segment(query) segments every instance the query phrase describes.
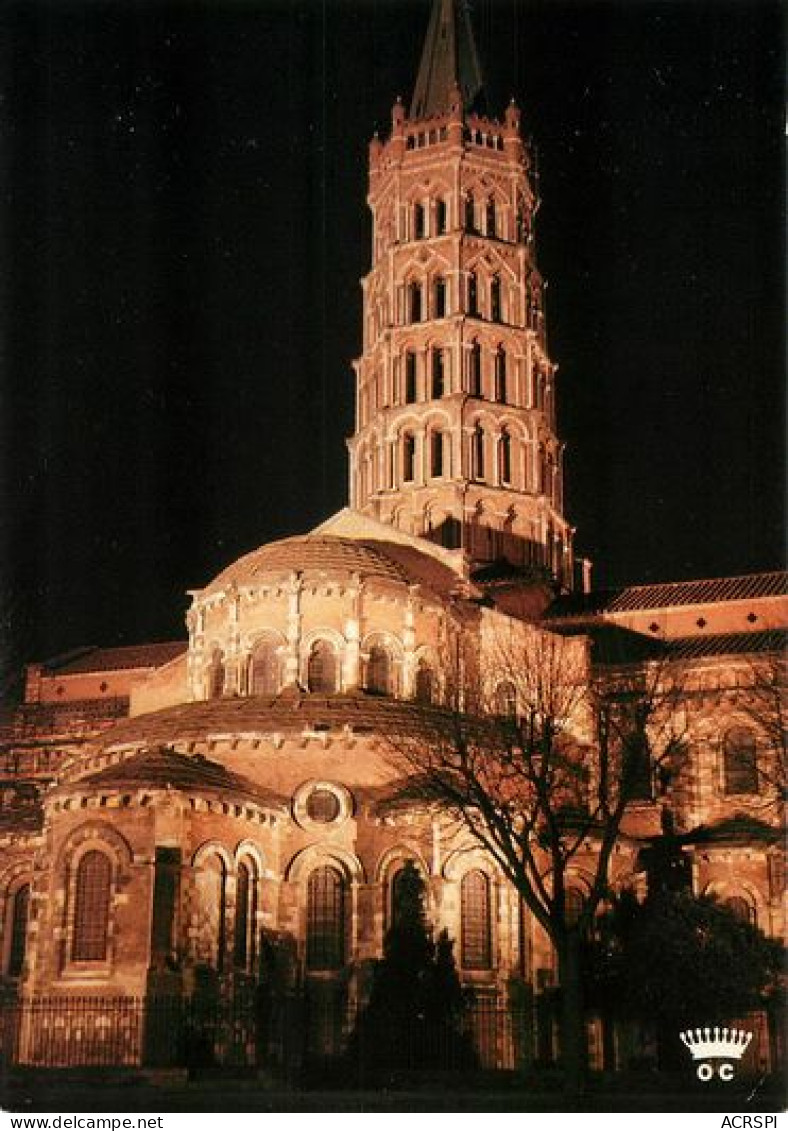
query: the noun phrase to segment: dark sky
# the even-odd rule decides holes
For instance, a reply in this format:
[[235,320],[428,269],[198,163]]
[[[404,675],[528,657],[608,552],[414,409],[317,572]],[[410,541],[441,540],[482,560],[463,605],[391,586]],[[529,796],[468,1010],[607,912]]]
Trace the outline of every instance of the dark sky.
[[[248,0],[146,5],[24,1],[0,12],[3,380],[0,568],[7,652],[23,661],[79,646],[181,636],[187,589],[200,587],[233,558],[266,540],[305,530],[344,504],[346,492],[345,436],[352,430],[352,358],[360,351],[360,277],[368,268],[369,224],[365,203],[366,147],[374,126],[386,131],[393,97],[410,95],[428,15],[428,0]],[[474,0],[478,41],[495,110],[515,92],[539,147],[543,203],[537,232],[541,266],[547,278],[550,351],[560,366],[560,429],[567,443],[567,510],[601,585],[778,568],[783,558],[783,28],[777,3]]]

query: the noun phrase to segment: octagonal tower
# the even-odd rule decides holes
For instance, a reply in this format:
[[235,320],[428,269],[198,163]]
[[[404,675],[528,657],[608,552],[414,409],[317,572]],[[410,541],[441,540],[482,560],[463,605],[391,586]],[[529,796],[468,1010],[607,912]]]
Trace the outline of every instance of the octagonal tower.
[[483,84],[469,16],[462,0],[435,0],[410,110],[398,99],[393,108],[391,136],[384,142],[376,136],[370,145],[368,202],[373,216],[372,267],[363,281],[363,353],[355,364],[357,383],[356,430],[349,442],[351,507],[400,529],[462,552],[469,568],[503,558],[514,566],[545,571],[565,587],[572,585],[572,530],[563,515],[562,446],[556,432],[554,385],[556,369],[547,352],[543,281],[536,263],[533,225],[540,201],[533,154],[522,134],[519,108],[510,102],[502,121],[485,116]]

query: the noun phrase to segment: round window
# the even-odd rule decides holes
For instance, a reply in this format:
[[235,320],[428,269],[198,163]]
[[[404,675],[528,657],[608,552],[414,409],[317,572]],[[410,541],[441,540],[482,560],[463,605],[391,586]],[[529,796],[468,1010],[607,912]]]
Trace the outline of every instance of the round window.
[[319,826],[340,825],[353,813],[353,801],[347,790],[341,785],[323,780],[313,780],[302,783],[295,792],[293,799],[293,816],[302,828],[316,831]]
[[332,791],[319,787],[311,792],[306,801],[306,814],[313,821],[319,823],[330,823],[337,819],[340,813],[340,800]]

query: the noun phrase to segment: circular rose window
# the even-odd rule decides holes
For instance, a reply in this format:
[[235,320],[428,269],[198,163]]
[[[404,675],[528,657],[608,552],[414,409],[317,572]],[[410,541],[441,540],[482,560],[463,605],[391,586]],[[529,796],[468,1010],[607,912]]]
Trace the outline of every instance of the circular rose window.
[[333,831],[353,814],[353,799],[345,787],[333,782],[313,779],[302,784],[295,792],[293,799],[293,816],[302,828],[309,829],[315,832],[330,825]]
[[340,801],[334,792],[323,788],[317,788],[308,795],[306,802],[306,814],[313,822],[325,824],[335,821],[340,813]]

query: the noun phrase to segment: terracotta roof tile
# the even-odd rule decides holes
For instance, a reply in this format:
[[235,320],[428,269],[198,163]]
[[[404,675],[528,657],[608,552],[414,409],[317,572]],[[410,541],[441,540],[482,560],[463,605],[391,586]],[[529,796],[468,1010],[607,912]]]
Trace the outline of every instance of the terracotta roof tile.
[[0,833],[23,833],[35,832],[43,828],[43,808],[37,804],[16,806],[0,809]]
[[784,653],[788,647],[788,629],[774,629],[757,632],[718,634],[673,639],[667,642],[667,652],[676,658],[691,659],[719,655],[732,655],[763,653]]
[[670,607],[754,599],[788,595],[788,571],[770,572],[712,579],[659,583],[605,590],[596,590],[586,594],[571,594],[560,597],[551,605],[546,614],[548,618],[573,617],[605,613],[656,610]]
[[631,587],[621,590],[606,607],[612,612],[636,610],[753,599],[759,597],[788,595],[788,571],[775,572],[681,582],[655,584]]
[[25,734],[30,732],[55,731],[61,728],[69,729],[79,725],[91,728],[128,716],[129,700],[128,696],[114,696],[101,698],[22,704],[19,709],[15,732]]
[[788,645],[788,630],[779,629],[750,632],[701,635],[668,639],[652,637],[608,624],[595,624],[588,627],[588,633],[593,642],[592,658],[595,664],[612,665],[635,663],[662,657],[678,660],[701,659],[705,657],[784,653]]
[[780,829],[769,824],[758,817],[743,813],[736,813],[720,820],[711,825],[701,825],[686,834],[681,838],[684,843],[697,844],[711,843],[738,844],[751,845],[755,842],[772,843],[783,840]]
[[338,574],[346,577],[356,574],[363,578],[373,578],[406,584],[423,584],[440,594],[448,595],[457,580],[457,575],[448,567],[430,555],[399,543],[316,534],[309,534],[265,544],[234,562],[205,587],[205,593],[219,590],[231,585],[250,585],[298,571],[308,575],[325,575]]
[[[186,755],[165,747],[157,747],[138,754],[78,779],[79,786],[90,785],[98,789],[147,786],[162,788],[168,787],[179,790],[208,789],[226,796],[240,796],[258,803],[279,807],[285,804],[285,799],[274,793],[260,787],[250,780],[199,754]],[[73,788],[73,780],[52,792]]]
[[360,693],[328,696],[287,689],[278,696],[226,698],[182,704],[122,721],[103,733],[97,742],[105,749],[134,744],[149,745],[157,743],[201,741],[213,736],[247,734],[302,734],[305,730],[337,734],[349,726],[355,734],[378,733],[387,728],[413,725],[423,716],[424,708],[411,702]]

